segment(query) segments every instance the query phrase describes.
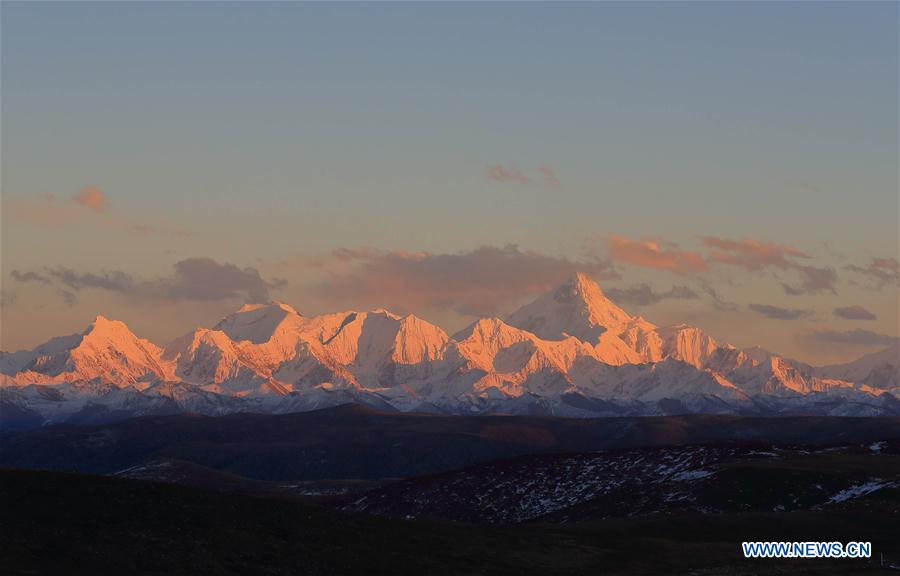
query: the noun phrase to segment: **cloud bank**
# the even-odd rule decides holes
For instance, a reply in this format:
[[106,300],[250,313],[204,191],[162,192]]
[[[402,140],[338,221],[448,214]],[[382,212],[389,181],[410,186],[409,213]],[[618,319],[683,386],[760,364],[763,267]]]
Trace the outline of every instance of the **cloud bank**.
[[587,272],[599,280],[618,278],[607,262],[595,259],[574,260],[521,249],[513,244],[502,248],[486,246],[467,252],[435,254],[424,252],[396,252],[371,249],[338,249],[328,258],[318,259],[314,265],[328,270],[328,278],[315,289],[322,298],[345,305],[349,303],[365,307],[384,306],[403,313],[424,309],[449,309],[464,315],[488,316],[498,314],[512,303],[552,288],[577,271]]
[[57,294],[64,302],[71,304],[75,302],[75,293],[87,289],[102,290],[141,299],[176,301],[195,301],[240,300],[251,303],[270,301],[270,290],[280,288],[286,283],[282,280],[266,280],[252,267],[241,268],[231,263],[220,263],[211,258],[197,257],[176,262],[172,275],[148,280],[141,280],[124,271],[82,272],[63,266],[44,269],[43,273],[12,271],[11,276],[19,282],[38,282],[44,284],[54,284],[58,286]]
[[610,258],[614,261],[641,267],[669,271],[679,275],[684,275],[706,271],[708,267],[706,262],[699,253],[679,250],[676,244],[656,239],[646,239],[638,241],[634,241],[620,235],[612,235],[607,241],[607,247]]

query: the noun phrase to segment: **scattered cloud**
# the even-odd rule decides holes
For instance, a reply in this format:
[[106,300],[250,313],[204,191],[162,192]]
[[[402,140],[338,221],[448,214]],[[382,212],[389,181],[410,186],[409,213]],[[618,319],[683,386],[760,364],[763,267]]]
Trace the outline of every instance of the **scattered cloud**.
[[637,285],[622,289],[614,288],[610,288],[605,290],[606,295],[618,304],[632,304],[638,306],[646,306],[654,304],[666,299],[687,300],[694,300],[700,297],[696,292],[687,286],[679,285],[673,286],[670,290],[663,292],[655,292],[649,284],[642,283]]
[[738,304],[727,300],[721,296],[719,292],[706,282],[701,283],[702,290],[712,299],[713,305],[717,310],[724,311],[735,311],[739,308]]
[[791,285],[787,283],[782,282],[782,286],[786,294],[791,295],[799,295],[815,293],[826,291],[836,294],[837,274],[834,269],[826,267],[821,268],[809,266],[797,266],[795,269],[801,276],[800,284]]
[[637,241],[618,235],[613,235],[606,241],[610,257],[613,261],[648,268],[666,270],[681,275],[703,272],[707,270],[707,263],[699,253],[679,250],[676,244],[658,239],[644,239]]
[[813,332],[806,337],[810,340],[819,343],[872,347],[877,346],[889,346],[898,342],[900,338],[861,329],[846,331],[822,330]]
[[872,258],[871,262],[866,266],[851,265],[845,266],[845,269],[861,275],[870,282],[870,287],[880,289],[889,286],[895,286],[900,285],[900,262],[895,258]]
[[560,185],[560,181],[557,174],[555,170],[551,165],[547,164],[542,164],[539,166],[539,170],[542,176],[545,185],[552,187],[556,187]]
[[173,273],[169,276],[148,280],[141,280],[123,271],[81,272],[62,266],[45,269],[44,274],[34,272],[16,273],[23,278],[27,277],[34,281],[41,278],[58,286],[57,294],[68,304],[75,303],[75,293],[87,289],[102,290],[144,299],[159,299],[171,301],[209,301],[230,299],[251,302],[264,302],[269,300],[270,290],[284,287],[285,281],[280,279],[266,280],[253,267],[241,268],[231,263],[220,263],[210,258],[199,257],[182,260],[175,264]]
[[85,288],[102,289],[117,292],[127,292],[133,290],[136,284],[131,275],[121,271],[104,272],[99,274],[93,273],[81,273],[69,268],[61,266],[56,268],[46,269],[47,274],[70,289],[78,291]]
[[486,176],[491,180],[499,182],[505,182],[522,184],[526,184],[531,180],[515,165],[511,165],[508,169],[500,165],[489,165],[486,171]]
[[71,291],[60,288],[57,290],[57,294],[64,303],[69,306],[74,306],[77,302],[77,297]]
[[783,271],[795,271],[800,277],[799,283],[782,282],[783,291],[789,295],[798,295],[825,292],[836,293],[837,274],[833,268],[805,265],[798,261],[809,259],[809,255],[789,245],[770,243],[747,238],[738,241],[710,236],[702,237],[703,244],[712,249],[708,257],[711,262],[739,267],[748,271],[758,271],[768,268],[773,268]]
[[[485,174],[488,179],[498,182],[519,184],[524,185],[532,182],[532,177],[523,172],[516,164],[512,164],[507,167],[499,164],[492,164],[487,167]],[[556,171],[550,164],[540,164],[537,169],[540,181],[547,187],[556,187],[560,186],[560,180]]]
[[796,320],[810,317],[814,313],[810,310],[784,308],[772,305],[751,303],[748,308],[770,319],[783,320]]
[[836,317],[852,320],[877,320],[877,316],[862,306],[855,305],[853,306],[841,307],[835,308],[833,312]]
[[42,226],[53,227],[84,221],[103,225],[136,234],[166,236],[183,238],[192,236],[192,232],[184,228],[161,225],[151,225],[132,221],[111,209],[111,203],[107,195],[95,186],[86,186],[68,199],[60,199],[54,194],[46,194],[36,197],[12,197],[4,198],[4,212],[16,221],[25,222]]
[[617,278],[618,274],[605,261],[589,258],[578,261],[521,249],[514,245],[503,247],[483,247],[467,252],[436,254],[424,252],[397,252],[368,249],[338,249],[326,258],[318,258],[317,267],[327,269],[328,278],[317,287],[320,296],[342,305],[373,307],[384,306],[402,313],[425,309],[448,309],[464,315],[489,316],[503,312],[509,305],[552,288],[574,273],[580,271],[590,274],[599,280]]
[[49,284],[51,281],[49,277],[32,271],[22,272],[18,270],[12,270],[10,274],[12,278],[18,282],[24,282],[22,283],[33,282],[43,284]]
[[98,188],[94,186],[85,186],[79,190],[79,192],[73,196],[72,200],[77,204],[84,206],[96,212],[104,212],[109,208],[110,203],[106,195]]
[[768,267],[773,267],[785,270],[795,268],[798,264],[791,259],[796,258],[807,259],[808,255],[788,245],[779,245],[746,238],[739,241],[730,240],[711,236],[702,237],[703,244],[713,249],[709,257],[711,261],[740,267],[752,271],[761,270]]

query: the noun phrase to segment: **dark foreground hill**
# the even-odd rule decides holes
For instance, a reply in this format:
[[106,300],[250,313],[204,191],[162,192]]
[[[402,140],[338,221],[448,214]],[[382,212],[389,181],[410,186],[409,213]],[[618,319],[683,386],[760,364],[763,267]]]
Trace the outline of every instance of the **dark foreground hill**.
[[449,416],[378,411],[352,404],[318,411],[280,415],[237,414],[219,417],[185,415],[144,417],[98,426],[57,426],[6,435],[0,438],[0,463],[1,467],[62,470],[110,474],[155,461],[181,461],[255,480],[280,481],[294,480],[405,478],[457,469],[492,460],[539,453],[569,453],[637,447],[725,444],[735,442],[781,444],[839,444],[864,443],[900,438],[900,418],[781,417],[771,418],[705,415],[584,419],[520,416]]
[[343,509],[401,518],[435,518],[476,523],[579,522],[608,518],[691,512],[714,514],[742,512],[791,512],[801,510],[827,510],[870,495],[900,503],[900,441],[823,448],[760,445],[695,446],[617,450],[598,453],[533,455],[493,461],[450,472],[407,479],[359,493],[347,494],[339,504]]
[[[295,500],[214,492],[164,484],[78,474],[0,470],[0,500],[3,504],[3,520],[0,524],[0,571],[4,574],[205,574],[209,575],[342,574],[520,575],[527,574],[732,574],[737,575],[894,573],[881,566],[900,559],[897,501],[868,497],[829,510],[756,514],[745,513],[660,515],[564,525],[493,526],[385,519],[318,508]],[[863,540],[873,542],[873,560],[745,560],[740,553],[742,540],[835,541]]]

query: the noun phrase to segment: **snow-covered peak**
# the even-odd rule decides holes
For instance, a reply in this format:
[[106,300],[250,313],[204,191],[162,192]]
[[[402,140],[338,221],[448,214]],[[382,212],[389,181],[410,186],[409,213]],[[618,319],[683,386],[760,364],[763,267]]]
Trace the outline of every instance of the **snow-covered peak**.
[[502,347],[525,340],[533,340],[534,336],[519,328],[513,326],[496,317],[490,317],[477,320],[453,336],[454,340],[461,343],[470,343],[477,342],[483,344],[490,343]]
[[277,301],[271,301],[266,303],[251,303],[245,304],[237,311],[238,313],[251,312],[267,308],[278,308],[288,313],[295,314],[299,313],[291,306],[285,303]]
[[630,321],[632,317],[605,296],[598,284],[583,273],[577,273],[568,279],[555,289],[538,297],[535,301],[522,307],[507,318],[508,324],[534,333],[544,339],[559,339],[572,336],[589,343],[595,343],[603,332],[616,329]]
[[12,375],[26,374],[24,380],[40,383],[48,382],[100,381],[122,387],[155,379],[164,379],[172,375],[161,359],[162,350],[152,343],[134,335],[125,323],[99,315],[82,333],[53,339],[33,350],[16,353],[4,358],[2,372]]
[[401,317],[383,309],[378,309],[365,313],[352,313],[346,316],[335,334],[324,343],[326,351],[341,364],[367,367],[378,366],[389,360],[401,364],[414,364],[439,358],[443,348],[448,341],[446,333],[438,327],[412,315]]
[[246,304],[236,312],[227,316],[215,325],[214,329],[222,331],[234,341],[249,341],[257,344],[267,342],[278,332],[282,332],[297,329],[304,323],[304,319],[289,305],[277,301],[264,304]]
[[401,364],[415,364],[439,358],[449,339],[446,333],[439,327],[412,315],[408,315],[401,320],[398,332],[395,337],[394,350],[392,360]]
[[125,340],[137,338],[123,321],[115,320],[111,320],[102,315],[97,315],[93,321],[82,334],[84,338],[91,338],[96,339],[101,338],[110,340],[125,339]]
[[895,388],[900,386],[900,341],[885,349],[865,355],[849,363],[827,366],[816,369],[816,374],[823,377],[863,383],[878,388]]
[[719,347],[715,340],[700,329],[684,324],[680,324],[657,330],[662,338],[663,350],[666,357],[681,361],[699,368],[705,366]]

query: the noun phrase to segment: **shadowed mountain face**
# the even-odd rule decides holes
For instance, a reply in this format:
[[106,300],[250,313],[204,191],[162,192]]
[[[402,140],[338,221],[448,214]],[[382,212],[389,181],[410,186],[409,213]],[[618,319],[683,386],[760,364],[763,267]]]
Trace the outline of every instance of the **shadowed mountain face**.
[[245,306],[210,329],[200,328],[162,347],[136,337],[125,324],[99,316],[84,333],[54,339],[33,350],[0,354],[0,428],[19,429],[60,422],[97,423],[133,416],[186,412],[216,415],[238,412],[291,413],[351,402],[406,411],[457,414],[541,414],[582,417],[705,413],[755,415],[797,414],[847,416],[900,415],[898,392],[900,349],[896,346],[849,364],[817,369],[759,349],[743,350],[716,341],[701,330],[684,324],[661,327],[629,314],[607,298],[599,286],[582,273],[510,315],[507,319],[483,318],[451,337],[438,327],[412,315],[401,317],[384,310],[336,313],[307,318],[281,303]]
[[162,460],[182,461],[255,480],[296,481],[331,479],[371,479],[409,477],[452,470],[495,459],[542,453],[581,452],[648,446],[681,446],[716,443],[820,444],[865,443],[900,438],[900,418],[857,418],[807,417],[757,418],[705,415],[587,419],[505,416],[442,416],[379,411],[365,407],[348,405],[324,410],[283,415],[238,414],[219,417],[189,416],[142,417],[100,426],[57,426],[0,436],[0,467],[29,468],[111,473]]

